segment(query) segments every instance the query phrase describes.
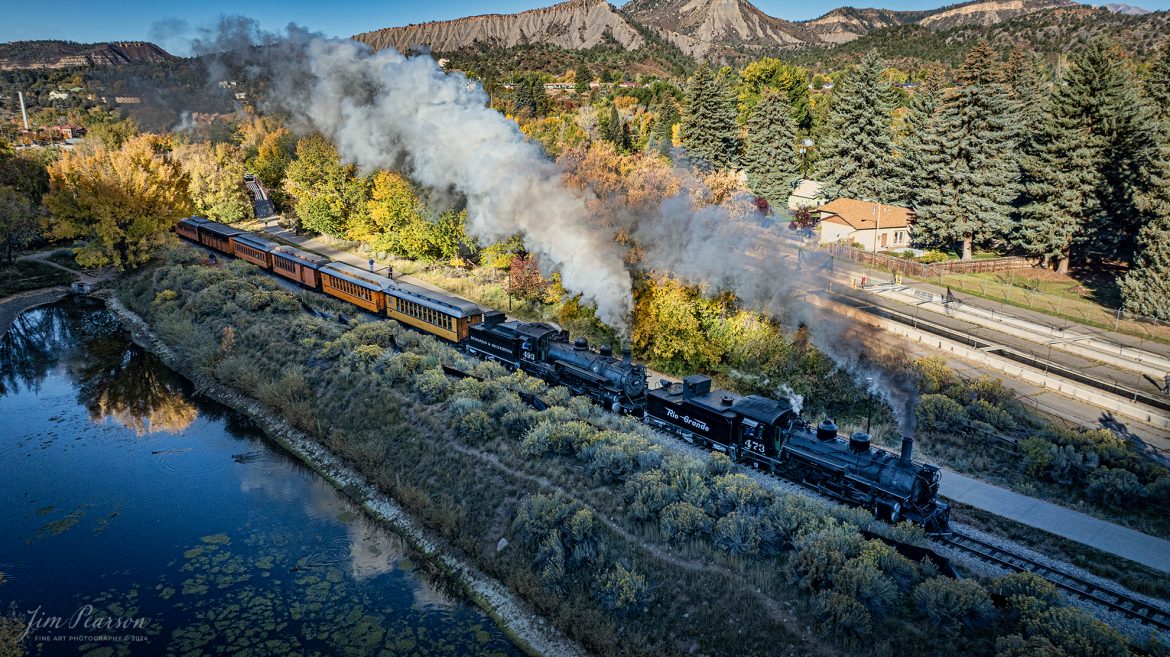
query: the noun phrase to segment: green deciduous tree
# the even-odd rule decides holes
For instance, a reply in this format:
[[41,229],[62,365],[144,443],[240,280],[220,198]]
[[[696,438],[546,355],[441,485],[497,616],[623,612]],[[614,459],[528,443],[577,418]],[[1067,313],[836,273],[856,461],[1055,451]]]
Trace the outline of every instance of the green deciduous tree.
[[981,42],[970,52],[958,74],[958,86],[944,93],[936,116],[924,136],[925,144],[914,149],[923,180],[911,197],[915,216],[915,239],[934,245],[962,244],[962,259],[971,259],[974,244],[989,244],[1007,234],[1011,225],[1013,205],[1018,195],[1018,164],[1016,156],[1020,129],[1007,90],[998,72],[999,64],[994,52],[986,42]]
[[167,153],[168,142],[154,135],[144,135],[127,140],[120,149],[112,150],[99,146],[91,153],[67,152],[50,167],[50,191],[44,201],[52,216],[49,234],[54,239],[76,238],[80,242],[75,248],[78,264],[84,267],[111,265],[123,270],[135,268],[147,261],[153,249],[165,241],[175,223],[181,218],[190,214],[187,177],[179,163]]
[[889,83],[881,77],[885,66],[875,51],[871,51],[856,68],[845,75],[835,89],[828,122],[828,134],[818,147],[820,158],[815,176],[843,196],[891,202],[897,196],[891,116],[894,105]]
[[368,182],[358,177],[354,165],[342,165],[336,149],[322,135],[313,135],[301,139],[296,146],[297,159],[288,166],[284,189],[295,199],[294,207],[298,220],[304,228],[336,237],[345,235],[350,220],[362,221],[361,215],[367,212]]
[[681,138],[688,155],[695,165],[704,170],[718,169],[732,167],[737,163],[739,147],[735,103],[725,75],[715,76],[706,64],[702,64],[688,82],[686,91],[685,108],[681,125]]
[[9,263],[13,261],[15,252],[27,246],[40,232],[40,220],[39,205],[35,205],[15,188],[7,185],[0,185],[0,246],[3,250],[3,262]]
[[792,190],[792,184],[799,176],[799,164],[795,155],[795,126],[786,95],[775,91],[767,91],[757,105],[749,119],[744,161],[749,189],[775,207],[786,207],[786,201]]
[[785,96],[797,129],[804,133],[808,132],[812,126],[808,88],[809,73],[807,69],[786,64],[775,58],[766,57],[749,63],[740,73],[740,81],[738,93],[738,110],[741,123],[747,122],[768,90],[777,91]]

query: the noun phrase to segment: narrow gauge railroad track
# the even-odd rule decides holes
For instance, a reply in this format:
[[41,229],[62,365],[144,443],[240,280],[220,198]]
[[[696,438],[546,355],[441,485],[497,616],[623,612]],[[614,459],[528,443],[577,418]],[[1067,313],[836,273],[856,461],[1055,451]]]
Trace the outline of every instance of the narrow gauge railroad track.
[[970,554],[981,560],[1019,572],[1030,572],[1050,582],[1067,593],[1153,627],[1162,632],[1170,632],[1170,614],[1136,598],[1116,592],[1105,587],[965,534],[954,532],[947,534],[941,534],[931,537],[937,542]]

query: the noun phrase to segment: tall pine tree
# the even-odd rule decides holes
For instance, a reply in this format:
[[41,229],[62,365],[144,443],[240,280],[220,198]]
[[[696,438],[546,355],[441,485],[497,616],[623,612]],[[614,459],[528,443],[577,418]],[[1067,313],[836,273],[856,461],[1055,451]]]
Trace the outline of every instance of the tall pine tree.
[[913,208],[921,192],[939,183],[927,176],[924,165],[935,145],[928,138],[936,120],[942,96],[942,78],[932,74],[922,82],[909,104],[896,134],[897,138],[896,147],[900,155],[895,165],[897,184],[892,200]]
[[795,135],[795,123],[786,93],[782,91],[767,90],[746,124],[748,129],[744,161],[749,189],[775,207],[783,207],[792,190],[792,183],[799,177],[799,168],[794,149]]
[[685,101],[686,105],[681,128],[681,136],[689,157],[700,169],[707,170],[734,166],[738,159],[738,141],[735,109],[735,98],[731,94],[724,76],[716,77],[706,64],[701,64],[688,83]]
[[1033,255],[1057,259],[1059,271],[1067,272],[1075,250],[1103,257],[1131,258],[1140,227],[1151,220],[1151,213],[1142,209],[1142,195],[1149,189],[1157,164],[1157,122],[1152,119],[1149,104],[1135,92],[1135,78],[1129,61],[1110,41],[1096,40],[1077,52],[1063,78],[1054,87],[1051,109],[1036,136],[1026,144],[1023,160],[1025,194],[1020,212],[1019,247]]
[[1018,195],[1018,170],[1017,151],[1019,136],[1018,119],[998,71],[999,63],[994,52],[985,41],[972,49],[957,75],[958,86],[944,93],[938,113],[926,136],[927,143],[920,153],[924,183],[914,198],[916,239],[940,245],[960,244],[963,260],[971,259],[975,244],[993,244],[1009,232],[1013,207]]
[[845,75],[835,89],[831,112],[828,120],[829,134],[818,149],[821,156],[816,175],[828,187],[842,196],[874,199],[890,203],[896,196],[894,150],[891,125],[891,115],[894,105],[889,83],[882,78],[884,64],[875,51],[871,51],[854,70]]
[[663,98],[660,102],[655,113],[656,115],[649,144],[650,147],[665,156],[669,155],[673,146],[673,126],[679,122],[679,113],[674,101],[669,98]]
[[1145,191],[1138,198],[1138,207],[1148,218],[1138,234],[1136,256],[1126,276],[1118,281],[1122,294],[1125,311],[1162,320],[1170,320],[1170,143],[1166,139],[1166,133],[1161,132],[1162,141],[1158,148],[1157,164],[1149,177]]
[[574,76],[575,84],[575,91],[578,93],[588,93],[592,89],[590,85],[593,77],[591,73],[583,62],[576,67]]
[[1154,64],[1145,85],[1146,96],[1150,99],[1159,120],[1170,123],[1170,41],[1163,46],[1161,54]]

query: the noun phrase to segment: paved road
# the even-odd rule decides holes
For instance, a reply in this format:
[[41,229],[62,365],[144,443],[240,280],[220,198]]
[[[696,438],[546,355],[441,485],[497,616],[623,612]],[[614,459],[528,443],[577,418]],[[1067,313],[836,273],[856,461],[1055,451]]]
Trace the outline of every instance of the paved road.
[[1014,520],[1021,523],[1170,574],[1170,542],[1063,507],[982,482],[951,471],[944,471],[939,492],[946,498]]

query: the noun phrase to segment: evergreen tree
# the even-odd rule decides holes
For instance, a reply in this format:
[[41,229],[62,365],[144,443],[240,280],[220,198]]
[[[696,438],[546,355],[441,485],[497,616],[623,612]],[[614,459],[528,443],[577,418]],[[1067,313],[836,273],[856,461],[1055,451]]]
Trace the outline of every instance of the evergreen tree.
[[1129,63],[1111,42],[1096,40],[1077,53],[1062,80],[1054,86],[1051,115],[1040,122],[1040,133],[1026,145],[1024,159],[1025,196],[1022,204],[1018,243],[1025,251],[1038,256],[1058,258],[1060,271],[1068,271],[1070,257],[1080,244],[1102,256],[1130,258],[1139,229],[1153,216],[1142,208],[1142,195],[1150,190],[1157,163],[1158,123],[1151,118],[1152,109],[1135,91],[1135,79]]
[[578,93],[588,93],[591,89],[590,84],[592,81],[592,74],[584,63],[580,63],[575,70],[575,91]]
[[794,150],[795,134],[795,124],[786,93],[778,91],[766,91],[747,123],[748,131],[744,161],[749,189],[775,207],[783,207],[792,190],[792,184],[799,176],[799,169]]
[[1170,41],[1163,48],[1160,56],[1154,64],[1145,85],[1146,95],[1150,100],[1159,120],[1166,122],[1170,120]]
[[737,158],[738,144],[734,97],[730,93],[724,77],[717,79],[706,64],[702,64],[689,81],[686,93],[686,110],[682,122],[682,140],[692,161],[701,169],[726,168],[735,165]]
[[513,113],[515,116],[528,118],[536,116],[537,110],[536,100],[534,96],[530,80],[528,77],[522,77],[515,82],[514,90]]
[[1123,309],[1129,313],[1170,321],[1170,216],[1163,216],[1146,225],[1139,234],[1137,256],[1133,267],[1119,283],[1123,297]]
[[1073,242],[1084,230],[1090,218],[1097,208],[1095,192],[1101,183],[1097,163],[1097,149],[1085,133],[1078,119],[1052,98],[1045,98],[1041,106],[1048,118],[1024,141],[1021,159],[1021,195],[1013,243],[1027,254],[1043,259],[1046,264],[1056,263],[1060,272],[1067,272]]
[[928,143],[919,151],[925,183],[915,195],[914,202],[916,238],[939,245],[960,243],[963,259],[970,259],[975,243],[989,243],[1006,235],[1010,229],[1013,205],[1018,195],[1018,167],[1017,154],[1019,127],[1007,91],[997,71],[999,65],[994,52],[985,41],[972,49],[958,73],[957,87],[944,93],[936,119],[926,137]]
[[939,181],[928,178],[923,164],[929,156],[933,143],[928,139],[936,119],[942,96],[942,79],[936,75],[931,75],[922,82],[908,106],[897,135],[897,150],[901,154],[896,164],[898,185],[891,197],[897,202],[913,208],[922,190],[938,185]]
[[895,171],[891,118],[894,103],[889,84],[882,79],[884,64],[875,51],[871,51],[854,70],[845,75],[836,87],[828,121],[829,134],[819,149],[821,157],[816,175],[820,180],[843,196],[874,199],[885,202],[892,201],[896,195],[892,179]]
[[628,133],[615,105],[610,102],[608,114],[607,112],[599,122],[599,126],[602,138],[618,147],[620,149],[628,148],[629,144],[627,140]]
[[673,144],[673,126],[679,122],[679,112],[673,101],[668,98],[664,98],[658,107],[652,133],[650,145],[662,155],[669,156]]
[[1039,125],[1045,118],[1045,107],[1042,101],[1049,83],[1046,71],[1040,59],[1033,51],[1017,46],[1012,51],[1006,64],[1004,77],[1015,112],[1019,118],[1019,122],[1024,138],[1036,131]]
[[1170,146],[1164,143],[1161,148],[1161,157],[1155,175],[1151,176],[1149,189],[1138,202],[1142,210],[1153,217],[1139,231],[1135,260],[1129,272],[1119,283],[1123,298],[1124,310],[1130,313],[1170,321]]

